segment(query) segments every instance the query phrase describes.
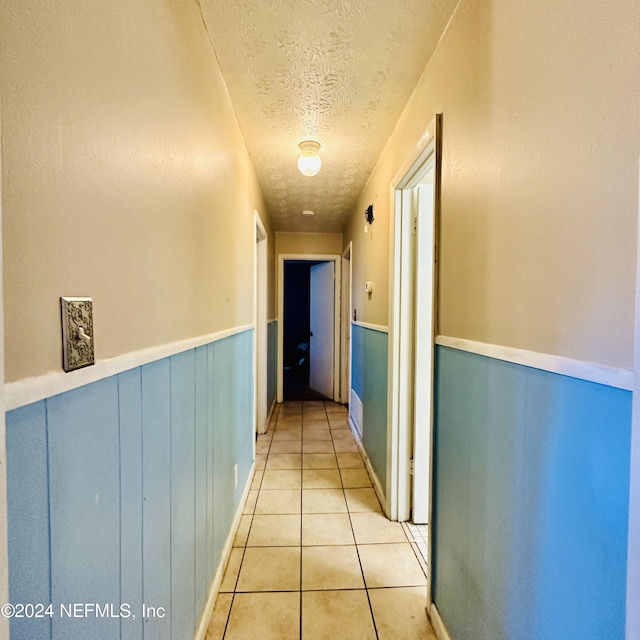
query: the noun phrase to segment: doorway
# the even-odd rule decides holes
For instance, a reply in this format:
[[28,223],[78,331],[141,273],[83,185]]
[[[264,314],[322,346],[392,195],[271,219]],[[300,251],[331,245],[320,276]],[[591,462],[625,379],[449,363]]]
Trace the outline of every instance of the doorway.
[[254,275],[254,352],[255,356],[254,371],[255,380],[254,389],[255,397],[256,431],[259,435],[267,432],[269,408],[267,406],[267,254],[267,247],[268,237],[264,226],[258,212],[254,210],[255,232]]
[[283,370],[284,400],[333,400],[333,366],[334,314],[333,310],[334,288],[334,262],[294,261],[286,261],[284,267]]
[[411,519],[415,524],[429,524],[431,516],[431,476],[433,417],[433,376],[435,345],[437,330],[437,247],[440,182],[441,118],[438,114],[421,139],[421,144],[415,156],[407,160],[393,183],[394,236],[393,309],[390,337],[391,345],[390,372],[391,382],[390,398],[391,426],[389,444],[390,511],[393,519],[404,521]]
[[[435,340],[438,332],[437,292],[437,277],[442,145],[442,115],[438,113],[421,138],[415,155],[407,160],[392,184],[392,207],[394,218],[392,293],[393,307],[390,331],[390,379],[389,408],[390,414],[388,481],[390,516],[394,519],[428,525],[427,548],[427,563],[431,563],[432,535],[432,484]],[[431,604],[432,575],[430,571],[427,577],[427,606]]]
[[342,256],[341,312],[341,362],[340,385],[340,400],[343,404],[348,405],[349,401],[351,385],[351,330],[352,296],[352,242],[349,243]]
[[278,352],[279,357],[278,378],[278,402],[285,400],[339,400],[340,326],[340,256],[280,255],[279,259],[278,282],[279,295]]

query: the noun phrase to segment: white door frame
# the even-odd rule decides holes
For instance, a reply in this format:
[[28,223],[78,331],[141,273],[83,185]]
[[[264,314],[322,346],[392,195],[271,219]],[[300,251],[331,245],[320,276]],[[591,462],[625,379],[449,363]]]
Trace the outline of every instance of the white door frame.
[[[412,431],[413,327],[413,297],[412,292],[413,262],[412,252],[403,252],[403,248],[410,246],[413,229],[412,221],[402,217],[403,205],[405,210],[413,197],[412,188],[420,182],[425,165],[430,157],[435,153],[434,254],[437,258],[438,226],[440,202],[440,179],[442,115],[438,113],[419,140],[411,153],[390,184],[391,212],[390,264],[392,269],[390,280],[390,346],[389,369],[388,420],[389,425],[388,438],[387,478],[388,514],[391,519],[403,521],[409,518],[411,504],[410,493],[410,462],[413,448]],[[428,414],[429,478],[432,479],[433,435],[433,394]],[[432,528],[432,482],[429,482],[428,521]],[[437,316],[435,316],[431,350],[435,349],[435,339],[437,332]],[[427,581],[428,606],[431,604],[431,571]],[[432,556],[431,546],[432,538],[430,530],[428,538],[429,544],[429,563]],[[433,299],[435,303],[438,296],[434,281]]]
[[626,628],[626,640],[640,640],[640,611],[637,604],[640,599],[640,174],[639,176],[639,208],[638,215],[636,280],[634,366],[634,377],[632,401],[632,422],[630,468],[630,482],[627,569]]
[[350,240],[342,255],[342,277],[341,300],[341,361],[340,396],[338,401],[346,405],[350,400],[351,376],[351,324],[352,302],[352,280],[353,276],[352,263],[352,256],[353,244]]
[[[412,453],[411,417],[412,413],[412,390],[410,385],[413,375],[412,367],[413,343],[412,320],[413,315],[411,287],[413,268],[411,252],[402,252],[411,242],[412,228],[411,221],[402,219],[403,203],[405,210],[409,208],[413,194],[408,190],[416,185],[422,176],[421,171],[427,161],[436,151],[436,126],[440,132],[440,119],[438,114],[421,137],[412,154],[401,167],[391,184],[391,242],[390,315],[389,338],[390,347],[389,370],[390,387],[388,407],[390,428],[388,435],[387,488],[389,516],[393,520],[405,520],[409,518],[410,506],[410,460]],[[436,201],[439,197],[439,187],[436,183]],[[438,215],[438,201],[434,216]],[[435,179],[437,184],[439,180],[437,172]]]
[[[8,550],[8,527],[6,461],[5,401],[4,330],[3,264],[2,247],[2,167],[0,158],[0,417],[0,559],[0,603],[9,603]],[[9,619],[0,615],[0,638],[9,638]],[[0,133],[1,131],[1,113],[0,115]]]
[[278,254],[278,341],[277,388],[277,402],[282,403],[284,398],[283,371],[283,346],[284,324],[284,265],[286,261],[301,261],[334,262],[335,285],[334,290],[334,372],[333,377],[334,399],[338,398],[340,393],[340,303],[341,255],[325,254]]
[[254,250],[254,384],[255,431],[260,434],[266,433],[268,426],[267,387],[267,250],[268,236],[258,211],[254,210],[255,237]]

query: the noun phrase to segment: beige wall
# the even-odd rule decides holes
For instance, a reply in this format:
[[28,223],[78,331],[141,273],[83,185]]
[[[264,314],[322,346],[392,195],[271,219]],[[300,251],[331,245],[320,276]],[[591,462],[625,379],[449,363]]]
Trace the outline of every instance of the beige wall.
[[[390,179],[383,170],[380,160],[375,171],[360,197],[358,207],[352,217],[344,235],[345,246],[352,240],[351,262],[352,272],[352,306],[356,313],[356,320],[384,326],[389,325],[389,250],[390,244],[389,226],[390,222],[389,189]],[[365,211],[371,203],[374,207],[374,221],[365,234]],[[370,296],[363,289],[366,281],[373,282],[373,291]]]
[[[8,530],[6,460],[6,435],[4,378],[0,378],[0,385],[0,601],[9,602],[8,571]],[[6,618],[0,621],[0,638],[9,638],[9,620]],[[4,372],[4,343],[0,340],[0,372]],[[0,241],[2,238],[2,184],[0,180]],[[2,138],[2,111],[0,102],[0,141]],[[3,326],[3,310],[0,306],[0,331]],[[0,299],[2,299],[3,284],[0,280]],[[2,174],[2,159],[0,154],[0,177]],[[0,244],[0,261],[1,259],[1,242]],[[0,73],[0,88],[2,78]]]
[[61,369],[59,296],[93,296],[96,355],[100,359],[253,322],[253,290],[254,208],[268,224],[260,189],[195,1],[147,0],[98,2],[94,0],[5,0],[0,11],[0,68],[2,75],[2,137],[6,374],[9,381]]
[[[376,293],[387,295],[388,287],[382,272],[388,263],[389,188],[391,182],[437,111],[444,115],[441,270],[441,334],[625,367],[632,367],[639,135],[637,114],[640,49],[637,36],[638,10],[635,0],[581,3],[579,12],[570,0],[540,3],[523,0],[462,0],[449,28],[428,65],[376,167],[345,232],[345,241],[354,241],[354,294],[360,320],[386,324],[389,298],[375,295],[366,303],[359,280],[380,278]],[[373,201],[377,209],[373,240],[362,233],[364,208]]]
[[312,233],[290,232],[282,232],[278,231],[275,235],[276,237],[276,250],[278,254],[327,254],[340,255],[343,250],[341,233]]

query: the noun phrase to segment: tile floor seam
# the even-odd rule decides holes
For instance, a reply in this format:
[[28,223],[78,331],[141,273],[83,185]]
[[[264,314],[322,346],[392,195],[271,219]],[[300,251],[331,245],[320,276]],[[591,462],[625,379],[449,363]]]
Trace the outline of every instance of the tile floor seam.
[[[362,562],[360,555],[360,545],[356,544],[356,551],[358,555],[358,559],[362,573],[363,581],[368,603],[375,634],[377,640],[379,640],[379,636],[376,622],[373,608],[366,579]],[[354,533],[354,539],[355,537],[355,531]]]
[[428,577],[423,566],[422,565],[421,559],[416,551],[413,544],[410,544],[413,553],[417,560],[421,570],[425,576],[425,577],[428,581]]
[[228,627],[230,619],[234,601],[235,599],[236,593],[235,590],[232,594],[229,610],[227,613],[224,629],[222,635],[222,640],[226,637]]
[[360,554],[360,546],[357,541],[354,525],[353,524],[351,511],[349,511],[349,518],[355,543],[357,555],[365,591],[373,625],[376,640],[379,640],[379,636],[376,623],[373,609],[370,597],[361,557]]
[[[303,560],[302,555],[303,529],[302,506],[303,501],[302,472],[301,473],[300,502],[300,546],[299,569],[299,638],[302,640],[303,628],[303,605],[302,590]],[[304,461],[302,465],[304,467]]]
[[236,593],[238,585],[240,574],[242,569],[242,565],[244,561],[244,557],[246,552],[246,546],[242,548],[242,554],[239,565],[237,574],[234,582],[233,589],[232,593]]

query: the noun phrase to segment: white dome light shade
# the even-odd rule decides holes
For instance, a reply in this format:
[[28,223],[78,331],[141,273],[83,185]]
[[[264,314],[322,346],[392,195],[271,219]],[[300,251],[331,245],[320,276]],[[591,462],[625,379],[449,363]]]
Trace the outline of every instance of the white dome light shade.
[[309,177],[314,176],[320,171],[322,163],[321,159],[318,154],[320,144],[314,141],[302,141],[299,145],[301,152],[297,162],[298,168],[302,174]]

